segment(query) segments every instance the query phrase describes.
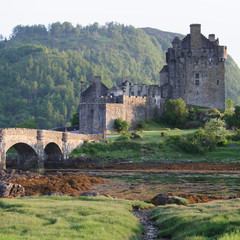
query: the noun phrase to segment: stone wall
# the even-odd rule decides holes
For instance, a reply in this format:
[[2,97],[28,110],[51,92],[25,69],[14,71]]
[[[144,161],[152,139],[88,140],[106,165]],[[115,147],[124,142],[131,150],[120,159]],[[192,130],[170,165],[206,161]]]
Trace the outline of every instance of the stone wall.
[[115,119],[119,118],[126,119],[125,116],[126,112],[124,110],[124,104],[111,103],[107,103],[106,106],[106,132],[109,133],[113,132],[115,131],[114,126]]
[[4,129],[0,129],[0,169],[6,169],[6,154],[9,148],[13,146],[17,151],[19,155],[19,159],[18,164],[21,168],[26,169],[34,168],[43,169],[46,161],[53,156],[57,159],[58,157],[59,163],[62,161],[67,161],[68,155],[76,148],[82,146],[84,140],[97,141],[105,139],[104,133],[91,135],[75,134],[66,132],[62,132],[43,130],[28,129],[18,128],[8,128]]
[[123,99],[124,104],[115,104],[107,103],[106,106],[106,127],[107,133],[109,133],[115,131],[114,126],[115,119],[120,118],[127,121],[131,123],[131,128],[133,127],[135,123],[142,120],[146,120],[147,116],[147,112],[146,103],[147,102],[146,97],[124,96]]
[[83,103],[85,104],[80,104],[79,111],[79,132],[82,134],[96,134],[103,133],[105,129],[106,123],[106,104],[104,103],[95,104],[93,103]]

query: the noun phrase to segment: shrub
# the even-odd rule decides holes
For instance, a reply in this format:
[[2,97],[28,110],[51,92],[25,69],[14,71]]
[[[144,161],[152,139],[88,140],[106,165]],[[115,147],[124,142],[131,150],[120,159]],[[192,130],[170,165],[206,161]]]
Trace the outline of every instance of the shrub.
[[138,122],[135,126],[134,129],[138,130],[142,130],[146,127],[146,123],[143,121]]
[[119,132],[126,131],[129,129],[130,125],[130,124],[129,122],[124,120],[120,118],[119,118],[115,120],[114,127],[116,130],[117,131]]
[[214,108],[212,108],[210,112],[211,115],[220,115],[220,111],[218,109]]
[[220,119],[214,118],[215,119],[210,119],[210,120],[206,122],[205,127],[205,134],[208,141],[216,141],[216,143],[217,143],[225,139],[227,133],[225,127],[225,121]]
[[235,106],[235,108],[234,112],[228,111],[224,116],[224,118],[229,128],[240,128],[240,106]]
[[115,140],[118,141],[130,141],[131,139],[131,135],[127,133],[122,133],[121,136],[120,136]]
[[144,137],[142,135],[136,132],[133,132],[131,135],[132,138],[137,139],[141,139]]
[[162,131],[161,134],[162,137],[166,136],[166,131]]
[[194,133],[189,134],[184,136],[173,136],[169,137],[168,142],[168,143],[172,143],[180,148],[184,151],[190,153],[197,153],[201,154],[205,152],[214,150],[216,146],[216,142],[214,141],[208,141],[204,132],[203,129],[200,129]]
[[228,137],[230,140],[235,141],[240,141],[240,130],[238,129],[237,129],[235,134]]
[[228,140],[227,139],[223,139],[217,143],[217,146],[222,147],[224,147],[228,145]]
[[175,100],[171,99],[167,102],[165,112],[164,110],[163,117],[164,121],[173,125],[181,125],[185,122],[188,115],[188,111],[187,106],[183,100],[184,99],[180,98]]

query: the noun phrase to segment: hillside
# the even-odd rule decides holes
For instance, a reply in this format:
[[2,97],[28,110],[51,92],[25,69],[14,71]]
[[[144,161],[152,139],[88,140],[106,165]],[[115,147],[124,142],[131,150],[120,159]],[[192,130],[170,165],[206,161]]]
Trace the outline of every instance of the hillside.
[[[0,42],[0,85],[1,89],[0,100],[0,127],[13,127],[17,124],[33,117],[39,128],[50,128],[69,124],[70,117],[77,111],[80,99],[80,80],[86,82],[84,87],[88,86],[94,75],[101,75],[104,83],[109,87],[120,83],[126,76],[134,83],[159,84],[159,72],[165,62],[165,52],[176,34],[149,28],[139,29],[129,26],[111,23],[101,27],[97,23],[83,27],[79,25],[75,27],[66,22],[62,24],[54,22],[47,30],[44,25],[24,26],[15,26],[10,39]],[[227,95],[239,103],[238,94],[237,82],[240,75],[240,70],[230,56],[227,63]]]

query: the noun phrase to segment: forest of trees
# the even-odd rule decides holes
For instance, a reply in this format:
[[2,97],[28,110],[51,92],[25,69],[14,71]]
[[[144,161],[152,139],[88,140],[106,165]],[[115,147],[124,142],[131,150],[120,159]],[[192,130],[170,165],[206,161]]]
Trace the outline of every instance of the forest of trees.
[[[120,83],[127,77],[134,83],[159,84],[159,71],[165,63],[165,51],[171,45],[171,41],[176,34],[149,28],[141,29],[114,23],[109,23],[100,27],[98,23],[83,27],[79,25],[74,27],[71,23],[57,23],[50,24],[47,29],[44,25],[24,26],[16,26],[9,39],[0,38],[0,85],[1,89],[0,100],[0,127],[13,127],[25,121],[34,120],[37,128],[50,128],[68,125],[73,114],[77,111],[80,100],[81,85],[79,81],[85,81],[85,88],[89,85],[95,75],[101,75],[104,84],[109,87]],[[230,56],[227,62],[227,98],[232,98],[235,103],[240,103],[240,88],[238,83],[240,75],[240,70]]]

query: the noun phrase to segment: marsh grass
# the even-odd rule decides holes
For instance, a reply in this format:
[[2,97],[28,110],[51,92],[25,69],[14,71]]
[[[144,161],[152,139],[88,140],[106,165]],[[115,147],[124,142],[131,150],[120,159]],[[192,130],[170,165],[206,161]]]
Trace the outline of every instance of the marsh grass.
[[155,208],[153,212],[152,217],[155,221],[156,226],[159,228],[158,237],[168,237],[174,240],[211,240],[215,239],[228,240],[235,240],[240,239],[240,220],[239,216],[240,210],[240,199],[235,200],[215,201],[202,204],[196,204],[184,206],[173,205],[163,206]]
[[138,220],[131,213],[132,205],[136,205],[142,207],[150,205],[142,202],[134,201],[115,200],[102,197],[92,198],[81,197],[77,198],[62,196],[50,197],[48,196],[42,197],[30,197],[15,199],[1,199],[0,204],[0,239],[47,239],[51,240],[58,239],[85,239],[89,240],[94,239],[104,240],[115,239],[139,239],[143,229]]

